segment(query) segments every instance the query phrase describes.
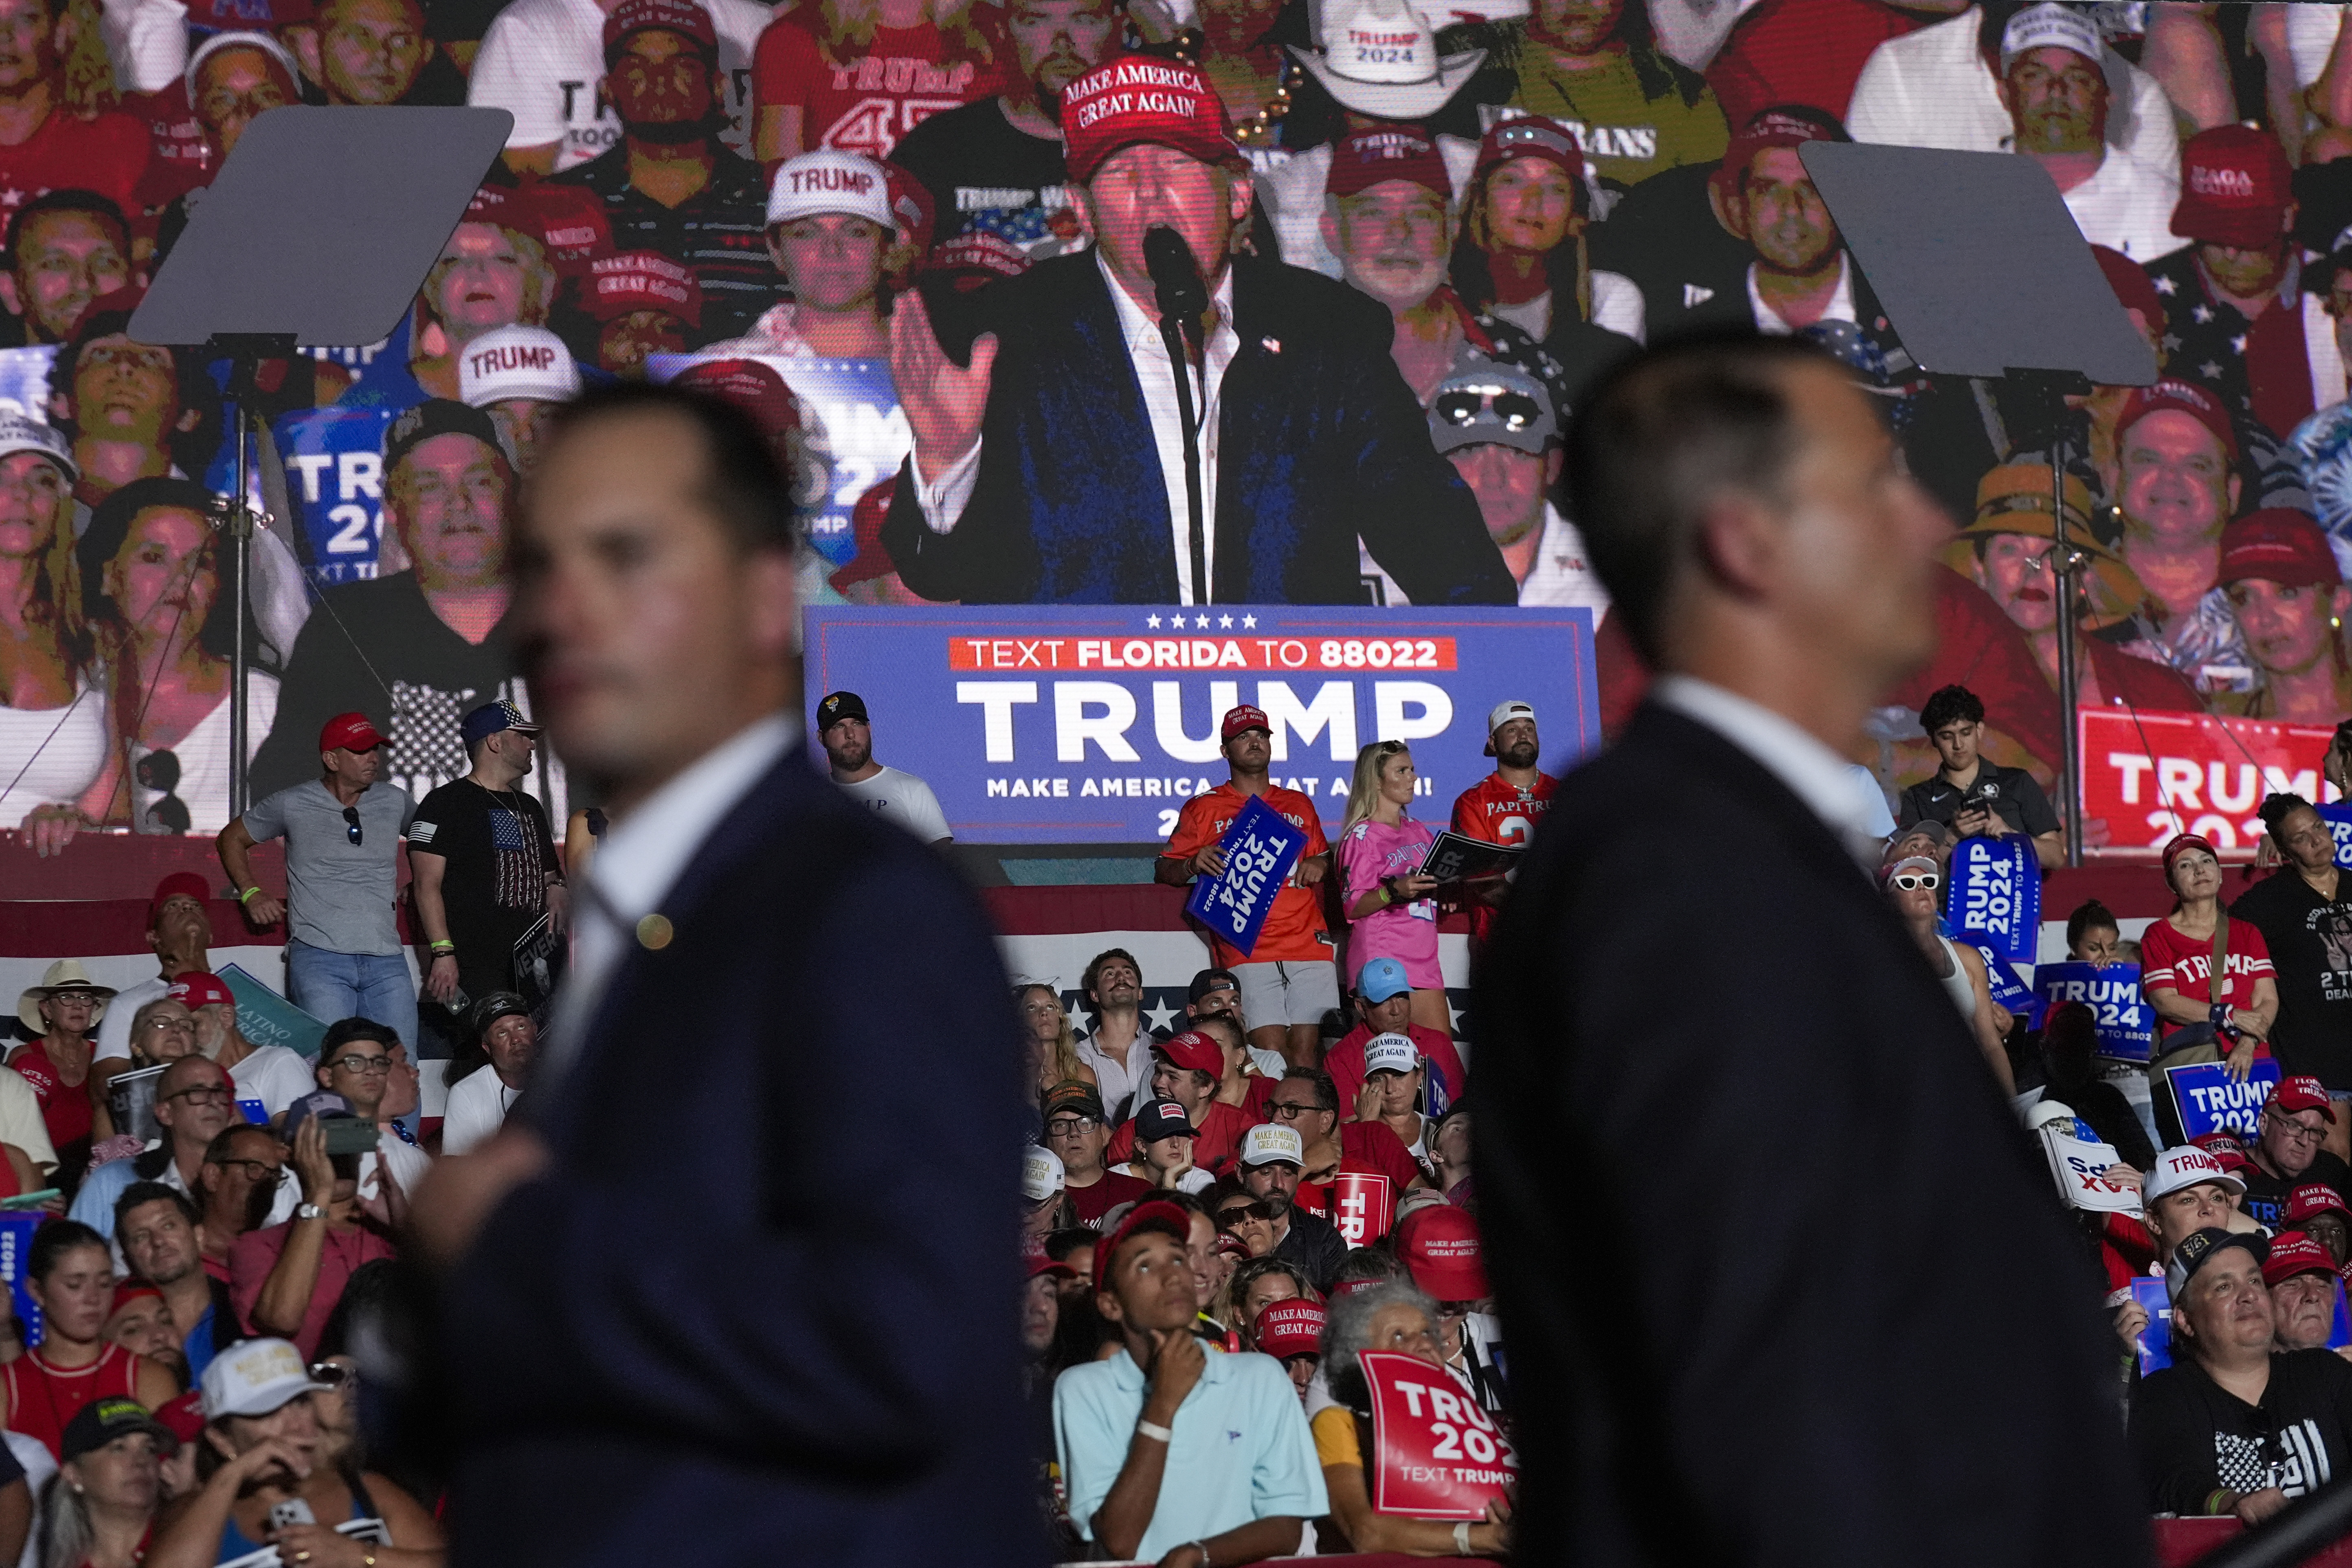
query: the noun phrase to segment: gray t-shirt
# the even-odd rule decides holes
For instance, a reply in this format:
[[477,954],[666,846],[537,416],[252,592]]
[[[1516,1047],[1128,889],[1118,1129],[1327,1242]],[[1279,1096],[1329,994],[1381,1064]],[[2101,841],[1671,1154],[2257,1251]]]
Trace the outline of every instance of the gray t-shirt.
[[341,953],[391,955],[403,952],[395,920],[396,859],[415,806],[405,790],[380,782],[360,795],[356,804],[362,843],[352,845],[343,807],[323,783],[315,779],[274,793],[248,808],[242,820],[255,841],[286,837],[290,936],[304,944]]

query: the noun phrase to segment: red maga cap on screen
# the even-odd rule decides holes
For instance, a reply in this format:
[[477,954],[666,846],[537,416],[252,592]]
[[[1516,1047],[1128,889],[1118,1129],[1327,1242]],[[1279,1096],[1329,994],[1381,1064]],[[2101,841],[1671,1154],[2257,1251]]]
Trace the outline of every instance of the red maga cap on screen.
[[2175,379],[2162,379],[2146,387],[2135,388],[2126,396],[2116,425],[2116,441],[2119,449],[2130,427],[2148,414],[2168,411],[2184,414],[2202,424],[2219,439],[2232,463],[2239,457],[2235,432],[2228,414],[2216,398],[2200,387]]
[[193,1010],[209,1005],[236,1005],[235,997],[224,981],[208,971],[182,972],[166,989],[164,994]]
[[158,883],[151,897],[149,922],[151,930],[159,918],[165,903],[174,897],[189,897],[201,904],[212,897],[210,886],[203,876],[193,872],[180,871],[169,874]]
[[2288,588],[2338,584],[2343,578],[2328,540],[2309,514],[2291,508],[2263,508],[2228,524],[2221,536],[2219,583],[2225,587],[2248,579],[2263,579]]
[[2294,1226],[2324,1213],[2352,1214],[2352,1209],[2334,1188],[2325,1184],[2308,1184],[2294,1189],[2283,1217],[2284,1225]]
[[754,360],[733,358],[702,362],[681,370],[672,380],[672,385],[707,392],[745,411],[772,437],[780,432],[801,427],[801,416],[797,402],[781,374],[771,366]]
[[659,310],[675,316],[691,327],[699,329],[703,298],[698,281],[689,270],[658,253],[635,249],[593,259],[581,289],[581,307],[599,322],[609,322],[641,310]]
[[1223,741],[1229,741],[1247,730],[1255,729],[1270,733],[1270,722],[1265,712],[1255,706],[1243,705],[1228,710],[1223,720],[1221,734]]
[[603,47],[609,65],[618,47],[634,33],[650,28],[672,30],[694,43],[707,55],[715,55],[718,47],[715,27],[709,13],[694,0],[624,0],[604,18]]
[[1300,1298],[1274,1302],[1262,1311],[1251,1330],[1259,1352],[1278,1358],[1318,1353],[1327,1315],[1322,1305]]
[[2320,1079],[2310,1076],[2296,1076],[2284,1079],[2273,1092],[2270,1104],[2287,1112],[2318,1110],[2332,1123],[2336,1118],[2328,1092]]
[[2319,1273],[2333,1279],[2337,1276],[2337,1268],[2332,1257],[2324,1247],[2303,1233],[2290,1231],[2274,1238],[2262,1269],[2264,1285],[2274,1287],[2291,1278],[2308,1273]]
[[1476,1221],[1465,1211],[1448,1205],[1430,1205],[1415,1209],[1397,1224],[1394,1233],[1396,1256],[1404,1263],[1415,1285],[1440,1301],[1474,1300],[1492,1293],[1483,1265],[1481,1241]]
[[1822,110],[1801,105],[1783,105],[1761,110],[1730,142],[1718,173],[1723,178],[1737,183],[1758,153],[1769,149],[1792,149],[1815,141],[1851,142],[1851,136],[1838,121]]
[[2232,124],[2200,132],[2182,146],[2180,195],[2169,225],[2172,234],[2199,241],[2249,248],[2265,247],[2284,237],[2284,215],[2293,202],[2291,171],[2280,143],[2266,132]]
[[1326,183],[1326,195],[1349,197],[1388,182],[1400,181],[1424,188],[1450,204],[1454,195],[1452,180],[1433,140],[1408,127],[1390,126],[1357,132],[1334,144]]
[[1583,184],[1588,165],[1574,140],[1559,123],[1544,118],[1528,117],[1500,121],[1484,134],[1474,163],[1472,176],[1475,182],[1506,163],[1530,156],[1554,164],[1569,175],[1573,184]]
[[1175,60],[1130,54],[1115,59],[1072,82],[1063,94],[1061,113],[1068,179],[1080,184],[1090,181],[1106,160],[1127,146],[1143,142],[1169,147],[1206,163],[1234,163],[1242,154],[1226,134],[1225,109],[1214,89],[1196,68]]
[[2165,319],[2162,300],[2144,266],[2122,253],[2095,244],[2091,252],[2122,306],[2139,311],[2146,325],[2158,328]]

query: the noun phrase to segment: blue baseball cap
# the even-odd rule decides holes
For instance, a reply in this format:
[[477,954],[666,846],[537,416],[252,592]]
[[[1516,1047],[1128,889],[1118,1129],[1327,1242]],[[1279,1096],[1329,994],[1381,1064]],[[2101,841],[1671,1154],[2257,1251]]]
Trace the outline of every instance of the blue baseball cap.
[[461,722],[461,738],[468,750],[494,733],[510,731],[535,736],[541,727],[530,721],[512,700],[499,700],[478,707],[466,714]]
[[1359,974],[1356,988],[1360,996],[1368,1003],[1383,1002],[1412,989],[1404,966],[1399,959],[1383,956],[1369,961]]

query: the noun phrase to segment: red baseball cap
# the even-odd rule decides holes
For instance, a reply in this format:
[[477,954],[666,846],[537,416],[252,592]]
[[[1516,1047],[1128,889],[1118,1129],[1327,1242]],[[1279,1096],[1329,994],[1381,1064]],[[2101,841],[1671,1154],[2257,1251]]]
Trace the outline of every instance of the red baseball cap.
[[936,224],[935,202],[929,188],[897,163],[884,161],[887,199],[901,240],[920,253],[929,250]]
[[2352,1209],[2334,1188],[2325,1184],[2315,1183],[2298,1186],[2292,1193],[2283,1218],[2284,1226],[2294,1226],[2326,1211],[2352,1215]]
[[698,280],[691,271],[656,252],[632,249],[592,260],[581,293],[582,309],[599,322],[608,323],[640,310],[655,310],[673,315],[692,328],[699,330],[703,299]]
[[1465,1211],[1449,1205],[1431,1204],[1417,1208],[1398,1222],[1394,1232],[1396,1256],[1404,1263],[1414,1284],[1440,1302],[1481,1300],[1492,1292],[1481,1259],[1481,1242],[1476,1221]]
[[1718,171],[1719,177],[1735,187],[1759,153],[1775,148],[1795,148],[1814,141],[1850,142],[1852,137],[1836,119],[1824,111],[1806,106],[1790,104],[1768,108],[1758,112],[1730,142]]
[[2327,1090],[2320,1079],[2310,1076],[2298,1076],[2284,1079],[2275,1089],[2269,1104],[2288,1112],[2315,1110],[2323,1113],[2331,1123],[2336,1120]]
[[1385,126],[1357,132],[1334,143],[1326,184],[1328,196],[1350,197],[1386,182],[1399,181],[1422,187],[1436,195],[1442,202],[1450,203],[1455,195],[1451,178],[1433,140],[1407,126]]
[[1270,721],[1262,710],[1255,706],[1244,704],[1230,710],[1223,717],[1221,732],[1222,741],[1229,741],[1247,730],[1255,729],[1271,733]]
[[1076,1271],[1065,1263],[1055,1260],[1045,1251],[1042,1244],[1033,1237],[1025,1241],[1024,1251],[1026,1277],[1033,1279],[1041,1275],[1051,1275],[1066,1279],[1076,1278]]
[[2274,1287],[2291,1278],[2308,1273],[2321,1273],[2332,1279],[2337,1277],[2338,1271],[2332,1257],[2324,1247],[2303,1233],[2289,1231],[2274,1238],[2261,1269],[2265,1286]]
[[163,993],[166,996],[194,1010],[210,1005],[236,1005],[235,994],[218,976],[205,971],[187,971],[178,975]]
[[194,1388],[156,1407],[152,1413],[157,1422],[173,1433],[183,1445],[194,1442],[206,1425],[202,1404],[203,1394],[200,1387]]
[[1074,184],[1087,184],[1112,153],[1139,142],[1169,147],[1208,164],[1234,164],[1243,156],[1227,134],[1225,109],[1214,89],[1194,66],[1155,57],[1127,54],[1073,81],[1063,92],[1061,121],[1065,135],[1066,176]]
[[2166,843],[2161,852],[2163,873],[2168,885],[2175,862],[2181,855],[2193,850],[2200,850],[2219,860],[2218,853],[2210,840],[2196,834],[2183,832],[2177,835]]
[[1272,1303],[1260,1313],[1251,1331],[1259,1352],[1281,1359],[1296,1355],[1318,1353],[1328,1314],[1320,1304],[1302,1299],[1291,1299]]
[[154,928],[165,903],[174,897],[188,897],[201,904],[209,900],[212,896],[210,885],[203,876],[194,872],[179,871],[165,876],[156,886],[151,897],[148,924],[151,931]]
[[2228,525],[2221,534],[2219,582],[2223,587],[2252,578],[2263,579],[2287,588],[2339,584],[2343,576],[2327,539],[2309,514],[2292,508],[2275,507],[2258,510]]
[[722,359],[699,363],[683,369],[672,379],[672,385],[706,392],[733,405],[751,416],[772,439],[782,432],[801,428],[802,421],[796,399],[780,374],[768,364],[747,359]]
[[2241,1140],[2230,1133],[2218,1132],[2202,1135],[2190,1141],[2193,1145],[2206,1152],[2226,1171],[2233,1173],[2259,1168],[2251,1157]]
[[115,1283],[107,1316],[110,1318],[133,1301],[142,1298],[163,1299],[163,1290],[150,1279],[136,1276],[128,1276]]
[[610,220],[602,198],[583,187],[545,184],[532,188],[541,233],[551,263],[562,277],[583,277],[593,260],[611,252],[613,243]]
[[897,488],[895,475],[876,484],[862,495],[852,510],[852,526],[856,552],[848,563],[830,574],[826,582],[837,592],[845,592],[850,586],[884,577],[896,570],[894,560],[879,537]]
[[1137,1203],[1113,1232],[1097,1246],[1095,1284],[1097,1291],[1109,1291],[1113,1265],[1118,1247],[1128,1239],[1141,1232],[1151,1231],[1172,1236],[1181,1246],[1189,1244],[1192,1212],[1166,1199],[1154,1199]]
[[2191,384],[2173,379],[2161,379],[2147,386],[2133,389],[2126,397],[2117,419],[2114,437],[2119,449],[2131,426],[2149,414],[2163,411],[2183,413],[2206,426],[2220,441],[2231,463],[2240,456],[2234,428],[2227,412],[2211,394]]
[[2139,311],[2145,323],[2158,328],[2166,319],[2161,299],[2144,266],[2122,253],[2095,244],[2091,252],[2118,300],[2125,308]]
[[718,47],[715,26],[709,13],[694,0],[623,0],[605,18],[603,31],[603,49],[609,68],[621,45],[635,33],[650,28],[667,28],[695,43],[706,56],[716,57]]
[[350,711],[333,717],[323,725],[320,733],[319,749],[321,752],[338,749],[363,752],[385,745],[385,742],[364,712]]
[[1223,1048],[1213,1038],[1197,1031],[1186,1031],[1161,1042],[1155,1042],[1154,1048],[1180,1068],[1206,1072],[1213,1076],[1221,1076],[1225,1065]]
[[943,242],[925,255],[923,271],[950,276],[960,291],[976,289],[997,277],[1018,277],[1033,264],[1028,253],[1002,237],[984,229],[969,229]]
[[1501,121],[1487,130],[1481,141],[1473,168],[1472,180],[1480,180],[1498,166],[1519,158],[1531,157],[1553,163],[1570,176],[1571,183],[1581,189],[1586,177],[1586,161],[1573,138],[1555,121],[1544,118],[1528,117]]
[[2180,195],[2169,223],[2172,234],[2199,241],[2250,248],[2263,247],[2284,237],[2284,216],[2293,202],[2292,172],[2281,145],[2271,133],[2233,123],[2199,132],[2183,144]]

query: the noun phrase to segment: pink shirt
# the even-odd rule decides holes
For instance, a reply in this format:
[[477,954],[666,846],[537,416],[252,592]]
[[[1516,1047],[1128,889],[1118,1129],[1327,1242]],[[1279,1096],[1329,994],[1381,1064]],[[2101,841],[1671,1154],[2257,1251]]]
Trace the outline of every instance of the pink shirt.
[[[1349,936],[1349,975],[1359,974],[1366,963],[1376,957],[1393,957],[1402,963],[1415,990],[1441,988],[1435,900],[1420,900],[1391,905],[1354,920]],[[1345,832],[1338,848],[1345,902],[1351,909],[1385,879],[1416,872],[1436,836],[1429,826],[1407,818],[1391,826],[1368,818]]]

